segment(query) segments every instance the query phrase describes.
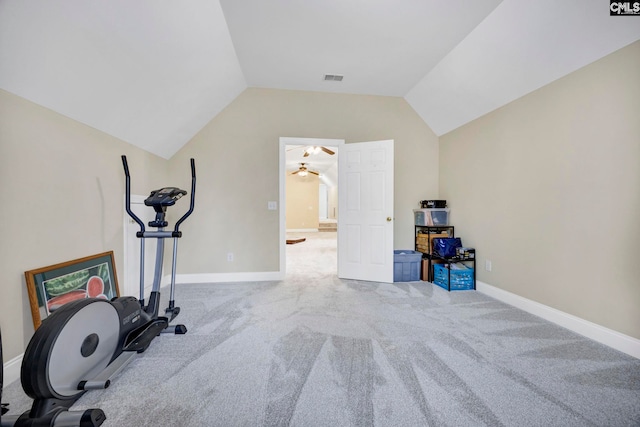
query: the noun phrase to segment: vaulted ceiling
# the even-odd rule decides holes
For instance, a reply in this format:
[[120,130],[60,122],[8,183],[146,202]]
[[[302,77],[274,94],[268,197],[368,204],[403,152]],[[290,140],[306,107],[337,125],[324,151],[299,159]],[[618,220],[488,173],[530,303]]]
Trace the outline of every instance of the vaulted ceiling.
[[[324,0],[320,1],[280,0],[112,0],[104,1],[68,0],[0,0],[0,88],[15,94],[168,159],[247,87],[259,87],[404,97],[436,134],[442,135],[606,55],[640,39],[640,17],[611,17],[605,0]],[[342,75],[342,81],[324,80],[324,74]]]

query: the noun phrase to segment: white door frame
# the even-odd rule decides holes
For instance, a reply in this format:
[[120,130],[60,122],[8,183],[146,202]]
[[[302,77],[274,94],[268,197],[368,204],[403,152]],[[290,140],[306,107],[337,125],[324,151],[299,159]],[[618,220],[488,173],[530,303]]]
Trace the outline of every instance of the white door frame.
[[333,146],[338,147],[338,157],[340,154],[340,147],[345,143],[344,139],[301,138],[298,137],[280,137],[280,142],[279,179],[279,214],[280,266],[280,280],[284,280],[286,273],[286,223],[285,219],[286,215],[286,172],[285,168],[286,164],[286,145],[293,145]]

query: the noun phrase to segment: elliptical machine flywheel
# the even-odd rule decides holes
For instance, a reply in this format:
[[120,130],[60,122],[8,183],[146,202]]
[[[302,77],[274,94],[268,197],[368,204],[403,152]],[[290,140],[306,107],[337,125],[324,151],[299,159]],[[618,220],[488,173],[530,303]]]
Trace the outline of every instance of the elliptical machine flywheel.
[[[188,331],[184,325],[169,325],[181,311],[174,301],[177,252],[177,243],[182,234],[179,227],[194,211],[196,178],[194,158],[190,160],[191,168],[191,194],[189,210],[176,222],[172,231],[164,231],[168,224],[165,218],[167,207],[172,206],[188,192],[175,187],[164,187],[151,193],[143,203],[155,210],[155,219],[147,224],[156,231],[147,230],[143,221],[131,211],[130,176],[126,156],[122,155],[122,160],[125,176],[125,208],[127,213],[141,228],[135,235],[140,239],[140,299],[128,296],[114,298],[110,301],[97,298],[88,298],[76,300],[63,305],[46,318],[35,332],[25,351],[21,368],[21,383],[26,394],[34,400],[31,409],[19,416],[4,416],[0,422],[0,427],[34,427],[47,426],[70,427],[99,427],[107,417],[101,409],[90,409],[83,411],[68,411],[74,402],[88,390],[108,388],[113,378],[127,366],[138,353],[144,352],[160,333],[184,334]],[[174,239],[169,302],[163,317],[159,315],[161,274],[164,254],[164,241],[167,237]],[[152,289],[146,304],[144,271],[145,239],[157,239],[155,270]],[[2,374],[0,370],[0,398]]]

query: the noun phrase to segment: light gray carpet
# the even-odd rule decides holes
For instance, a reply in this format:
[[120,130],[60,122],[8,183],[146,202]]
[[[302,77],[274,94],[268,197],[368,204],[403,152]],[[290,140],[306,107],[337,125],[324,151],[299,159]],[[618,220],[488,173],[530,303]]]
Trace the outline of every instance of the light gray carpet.
[[[384,284],[337,279],[335,233],[313,233],[286,237],[308,237],[306,242],[287,246],[288,274],[284,282],[180,285],[176,295],[182,310],[179,320],[190,328],[186,336],[161,336],[119,376],[108,390],[87,393],[75,407],[101,407],[107,415],[105,426],[583,426],[640,426],[640,361],[471,290],[449,293],[427,282]],[[20,413],[30,405],[21,393],[17,382],[7,387],[4,400],[11,403],[12,413]]]

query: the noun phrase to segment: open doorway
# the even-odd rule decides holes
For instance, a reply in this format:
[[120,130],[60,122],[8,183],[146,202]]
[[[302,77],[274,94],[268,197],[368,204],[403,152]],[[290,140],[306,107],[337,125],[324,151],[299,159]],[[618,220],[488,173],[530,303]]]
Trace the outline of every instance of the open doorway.
[[[328,265],[333,265],[332,270],[333,274],[337,273],[337,249],[338,188],[338,159],[340,146],[344,144],[344,140],[309,138],[297,138],[281,137],[280,145],[280,270],[283,274],[293,270],[292,263],[297,265],[306,264],[308,260],[320,259],[320,252],[325,259],[328,253],[334,253],[331,262],[324,262],[322,268],[326,269]],[[287,262],[287,252],[296,256]],[[296,258],[303,253],[306,261]],[[293,252],[286,249],[297,244]],[[288,240],[292,245],[287,245]]]

